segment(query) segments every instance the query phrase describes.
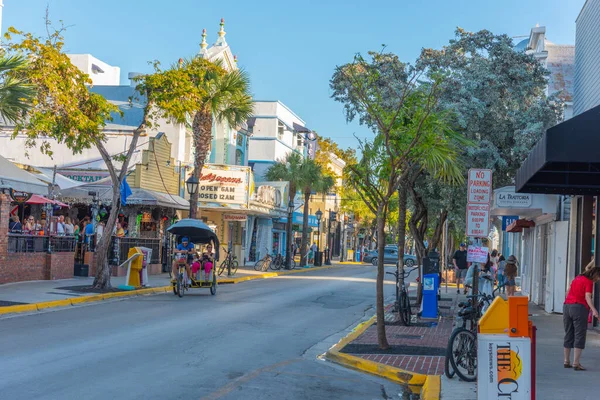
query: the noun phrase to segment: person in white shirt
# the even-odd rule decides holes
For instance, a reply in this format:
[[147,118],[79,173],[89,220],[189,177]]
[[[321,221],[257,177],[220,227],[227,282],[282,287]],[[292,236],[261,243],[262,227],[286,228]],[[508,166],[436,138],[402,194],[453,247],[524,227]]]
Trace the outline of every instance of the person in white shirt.
[[64,236],[65,234],[65,222],[64,216],[60,215],[57,224],[56,231],[59,236]]

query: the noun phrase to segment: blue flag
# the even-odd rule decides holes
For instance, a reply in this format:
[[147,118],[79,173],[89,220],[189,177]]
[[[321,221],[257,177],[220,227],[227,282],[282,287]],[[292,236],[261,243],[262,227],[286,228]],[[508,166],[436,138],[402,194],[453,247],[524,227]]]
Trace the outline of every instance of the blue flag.
[[120,187],[121,201],[122,206],[125,206],[127,201],[127,197],[129,197],[132,193],[131,189],[126,180],[127,179],[123,179],[123,180]]

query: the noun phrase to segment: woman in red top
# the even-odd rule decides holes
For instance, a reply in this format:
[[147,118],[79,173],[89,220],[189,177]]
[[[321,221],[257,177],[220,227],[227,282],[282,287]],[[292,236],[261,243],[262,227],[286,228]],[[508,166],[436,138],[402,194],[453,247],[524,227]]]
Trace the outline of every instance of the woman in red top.
[[[575,278],[572,282],[563,307],[563,320],[565,332],[564,345],[564,367],[569,368],[573,367],[576,371],[585,371],[580,362],[581,353],[585,346],[589,310],[598,319],[598,312],[594,306],[592,300],[593,284],[600,279],[600,267],[587,267],[585,272]],[[571,348],[574,348],[574,357],[573,364],[570,363]]]

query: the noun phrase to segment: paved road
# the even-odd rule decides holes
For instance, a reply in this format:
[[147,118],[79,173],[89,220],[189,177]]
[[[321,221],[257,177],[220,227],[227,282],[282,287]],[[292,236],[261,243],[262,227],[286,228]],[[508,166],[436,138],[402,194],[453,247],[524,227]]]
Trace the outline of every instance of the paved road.
[[[402,388],[385,380],[348,370],[317,358],[360,320],[374,313],[374,268],[369,266],[344,266],[331,269],[219,287],[217,296],[211,296],[207,290],[197,291],[180,299],[170,294],[129,299],[44,313],[0,319],[0,397],[7,399],[389,399],[409,398]],[[394,287],[391,283],[386,288],[387,295],[392,296]]]

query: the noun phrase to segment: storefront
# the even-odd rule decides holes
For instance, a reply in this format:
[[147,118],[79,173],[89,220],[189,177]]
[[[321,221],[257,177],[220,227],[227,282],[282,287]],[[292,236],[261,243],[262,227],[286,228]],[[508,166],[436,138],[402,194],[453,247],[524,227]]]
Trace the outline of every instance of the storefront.
[[[600,193],[600,167],[598,153],[600,146],[600,136],[597,131],[600,124],[600,105],[547,130],[541,139],[533,149],[516,175],[516,188],[518,193],[540,193],[575,196],[571,202],[571,207],[568,236],[567,262],[565,284],[560,293],[564,297],[564,291],[577,274],[581,273],[597,251],[599,245],[596,239],[599,227],[597,210]],[[595,285],[594,301],[597,307],[600,302],[599,285]],[[536,232],[534,236],[541,238],[544,232]],[[600,266],[600,259],[596,256],[595,264]],[[553,270],[555,276],[561,275],[560,271]],[[554,297],[559,298],[558,294]]]
[[[522,293],[530,297],[531,301],[546,308],[547,312],[562,312],[562,300],[557,299],[564,295],[566,268],[566,257],[568,234],[568,223],[564,221],[557,221],[557,213],[559,197],[555,195],[516,193],[513,185],[494,190],[494,197],[490,215],[495,218],[496,226],[500,225],[502,230],[499,248],[501,253],[507,257],[514,254],[519,261],[520,284]],[[562,291],[556,289],[563,287]]]
[[202,170],[199,185],[199,217],[214,230],[223,246],[231,249],[242,265],[245,260],[246,237],[246,225],[249,220],[249,194],[254,186],[250,168],[241,166],[206,164]]

